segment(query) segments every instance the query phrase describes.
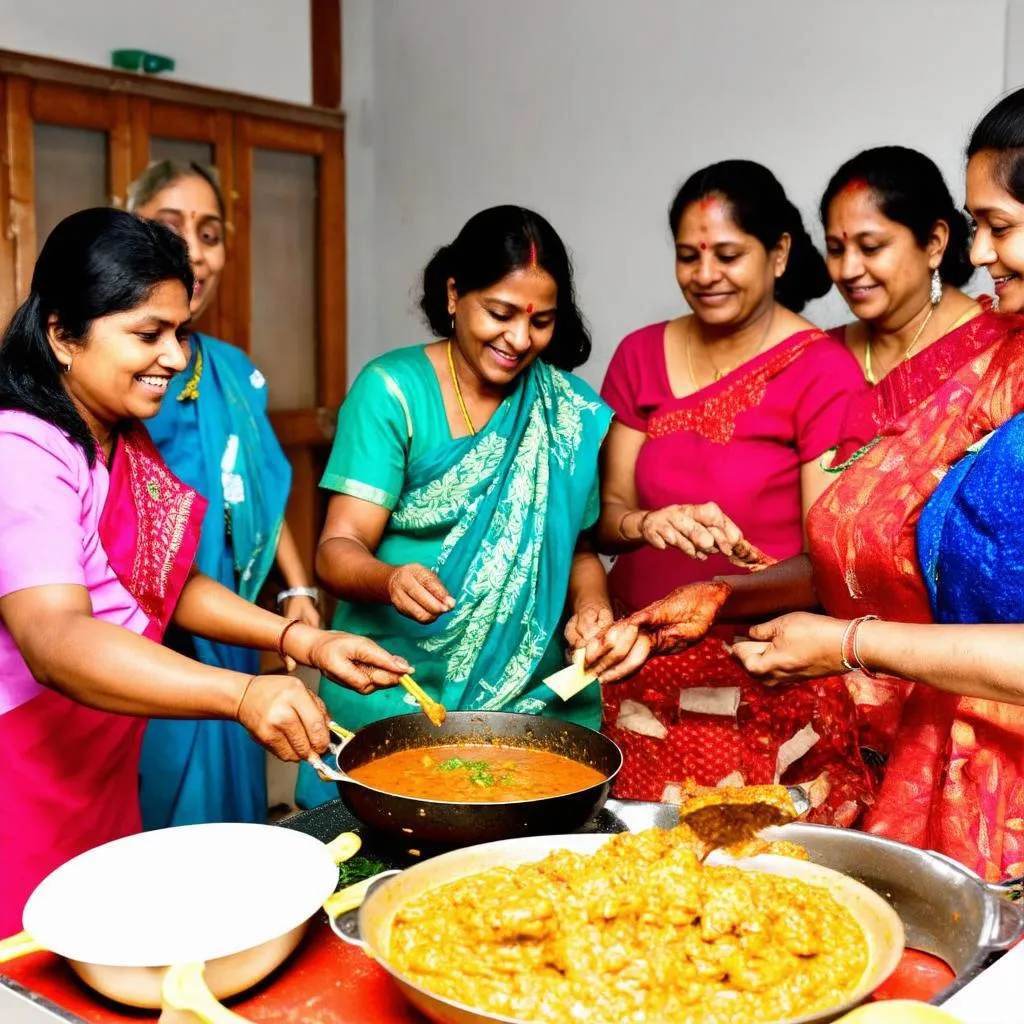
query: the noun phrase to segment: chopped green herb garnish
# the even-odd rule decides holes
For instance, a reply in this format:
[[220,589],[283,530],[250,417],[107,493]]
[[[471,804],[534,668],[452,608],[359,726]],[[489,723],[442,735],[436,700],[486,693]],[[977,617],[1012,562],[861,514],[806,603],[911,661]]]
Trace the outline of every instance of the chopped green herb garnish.
[[512,776],[506,773],[497,778],[493,771],[493,765],[487,761],[483,760],[472,761],[457,757],[452,757],[436,765],[439,771],[450,772],[464,769],[468,772],[470,782],[480,787],[489,788],[499,783],[506,785],[512,783]]
[[363,856],[355,856],[339,865],[339,887],[347,886],[371,877],[387,869],[389,865],[384,862]]

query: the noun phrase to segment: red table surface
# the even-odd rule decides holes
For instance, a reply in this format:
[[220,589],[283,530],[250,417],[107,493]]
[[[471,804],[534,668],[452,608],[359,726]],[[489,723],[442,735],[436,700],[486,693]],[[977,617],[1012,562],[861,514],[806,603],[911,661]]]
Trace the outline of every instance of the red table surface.
[[[262,984],[228,1003],[232,1010],[251,1021],[289,1024],[426,1024],[426,1018],[411,1008],[385,971],[358,948],[341,941],[331,932],[323,915],[318,914],[301,945],[292,956]],[[4,965],[2,973],[90,1024],[137,1024],[158,1019],[159,1011],[133,1010],[105,1000],[81,982],[62,959],[50,953],[37,953]]]

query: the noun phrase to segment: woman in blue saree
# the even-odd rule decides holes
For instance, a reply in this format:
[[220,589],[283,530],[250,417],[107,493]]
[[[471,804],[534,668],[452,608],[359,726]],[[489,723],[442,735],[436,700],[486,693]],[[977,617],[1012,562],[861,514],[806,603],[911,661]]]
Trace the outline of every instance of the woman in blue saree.
[[[172,380],[159,413],[147,423],[150,434],[173,473],[209,500],[196,560],[200,570],[251,601],[255,601],[276,559],[287,587],[278,599],[283,616],[319,626],[315,597],[284,518],[292,471],[268,421],[266,381],[239,348],[202,334],[192,333],[189,365]],[[140,791],[144,827],[153,828],[212,821],[267,821],[265,753],[232,721],[153,721],[147,726],[141,758]],[[151,166],[129,189],[129,208],[136,214],[161,221],[186,241],[196,281],[189,308],[195,322],[211,303],[225,261],[223,201],[213,172],[199,166],[164,161]],[[207,664],[252,674],[259,671],[258,653],[176,632],[168,634],[167,643]]]
[[[341,409],[335,443],[321,486],[333,492],[317,555],[317,575],[340,600],[332,627],[363,630],[415,666],[417,682],[450,710],[501,710],[552,715],[598,728],[601,704],[599,688],[592,685],[564,704],[542,681],[564,665],[564,647],[586,647],[587,666],[607,683],[639,668],[649,650],[633,626],[613,627],[603,567],[584,537],[599,515],[598,456],[612,413],[592,389],[570,372],[589,355],[590,339],[575,303],[569,255],[556,232],[542,217],[521,207],[501,205],[471,217],[453,243],[438,250],[425,271],[421,307],[438,341],[392,351],[365,366]],[[333,718],[353,729],[376,719],[419,710],[403,692],[379,693],[355,703],[326,678],[320,692]],[[301,806],[313,806],[337,795],[310,770],[301,770],[297,798]]]

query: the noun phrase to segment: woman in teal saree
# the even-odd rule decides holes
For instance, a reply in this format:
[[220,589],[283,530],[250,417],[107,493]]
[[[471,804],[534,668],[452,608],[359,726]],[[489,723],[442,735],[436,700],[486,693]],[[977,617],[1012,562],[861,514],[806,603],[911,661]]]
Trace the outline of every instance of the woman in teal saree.
[[[541,216],[519,207],[502,205],[471,217],[454,242],[438,251],[426,269],[421,307],[439,341],[392,351],[365,366],[341,409],[334,447],[321,485],[333,493],[316,560],[319,577],[340,600],[332,627],[363,631],[414,665],[420,686],[451,710],[500,710],[552,715],[596,728],[600,725],[600,688],[592,685],[564,704],[542,681],[564,665],[565,647],[586,647],[587,666],[608,683],[639,668],[648,651],[634,627],[617,627],[594,640],[612,621],[603,568],[584,537],[599,515],[598,456],[612,413],[589,386],[569,372],[587,359],[591,342],[575,303],[569,257],[555,230]],[[419,709],[403,691],[380,692],[352,702],[337,685],[322,679],[320,692],[333,718],[350,728]],[[313,806],[337,795],[304,766],[296,795],[301,806]]]
[[[175,474],[210,501],[195,561],[202,571],[250,601],[255,601],[276,559],[288,588],[278,599],[283,616],[319,626],[315,597],[284,519],[292,472],[267,418],[267,383],[240,348],[208,336],[193,332],[188,367],[172,380],[159,413],[147,425],[152,439]],[[236,723],[220,721],[155,720],[147,726],[140,765],[140,794],[144,827],[153,828],[213,821],[266,822],[268,807],[264,752]],[[195,323],[211,303],[225,260],[223,201],[212,172],[201,167],[164,161],[149,168],[129,189],[131,211],[162,222],[185,240],[196,281],[189,308]],[[259,671],[259,653],[175,631],[168,634],[167,644],[207,664],[253,674]]]

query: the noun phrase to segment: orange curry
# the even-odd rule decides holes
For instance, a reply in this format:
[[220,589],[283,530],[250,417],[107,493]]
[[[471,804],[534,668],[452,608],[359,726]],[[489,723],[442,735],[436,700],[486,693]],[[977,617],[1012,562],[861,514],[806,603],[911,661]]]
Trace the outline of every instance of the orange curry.
[[796,1017],[838,1005],[857,987],[869,962],[866,936],[856,920],[826,889],[795,879],[735,867],[702,865],[694,851],[693,833],[685,828],[618,835],[590,856],[558,850],[536,864],[493,869],[438,886],[401,906],[394,919],[387,952],[392,966],[409,980],[436,994],[488,1013],[525,1021],[598,1024],[748,1024]]
[[398,795],[449,802],[505,802],[544,798],[576,792],[601,783],[606,777],[594,768],[558,754],[536,749],[505,746],[460,744],[420,747],[388,754],[348,771],[351,777],[371,787]]

